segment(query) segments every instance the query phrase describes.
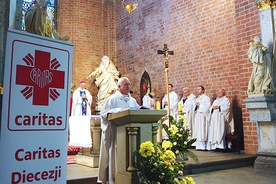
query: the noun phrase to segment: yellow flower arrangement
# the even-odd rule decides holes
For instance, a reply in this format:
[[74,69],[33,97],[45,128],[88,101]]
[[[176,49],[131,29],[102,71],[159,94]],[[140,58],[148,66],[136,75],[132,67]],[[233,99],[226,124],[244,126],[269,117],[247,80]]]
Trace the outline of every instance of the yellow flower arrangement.
[[168,130],[174,135],[179,132],[178,127],[176,125],[172,125]]
[[162,124],[162,128],[166,131],[168,137],[168,141],[172,142],[172,146],[171,150],[177,155],[179,155],[182,160],[186,160],[188,156],[194,160],[199,165],[199,161],[197,157],[192,151],[188,150],[191,146],[196,140],[191,138],[191,131],[190,131],[188,126],[186,123],[186,117],[184,116],[179,117],[177,122],[172,116],[169,119],[170,123],[170,127],[165,124]]
[[153,143],[149,141],[147,141],[143,143],[140,145],[140,147],[139,154],[140,152],[142,156],[147,157],[151,156],[155,151]]
[[164,140],[162,143],[162,148],[165,150],[172,148],[172,146],[173,146],[171,142],[169,141]]
[[190,177],[183,177],[184,164],[176,161],[176,157],[175,153],[171,150],[174,145],[169,141],[165,139],[162,143],[158,143],[154,144],[152,142],[148,141],[141,143],[139,151],[135,151],[134,154],[136,156],[137,160],[135,165],[137,169],[137,173],[141,183],[146,184],[195,184],[194,180]]

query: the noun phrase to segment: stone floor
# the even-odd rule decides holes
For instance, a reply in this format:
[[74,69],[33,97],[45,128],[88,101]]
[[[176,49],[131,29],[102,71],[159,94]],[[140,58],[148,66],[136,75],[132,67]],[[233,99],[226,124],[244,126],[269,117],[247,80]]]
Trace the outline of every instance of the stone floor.
[[255,170],[253,166],[246,166],[248,167],[243,167],[231,169],[209,172],[201,173],[189,175],[189,176],[193,177],[194,181],[198,184],[276,184],[276,171]]
[[[225,153],[209,151],[193,151],[198,157],[202,165],[197,165],[193,160],[189,159],[186,163],[187,175],[192,176],[197,184],[238,184],[276,184],[276,171],[270,171],[260,170],[254,169],[253,164],[256,157],[255,155],[249,155],[242,153],[241,154],[235,153]],[[96,184],[97,177],[98,173],[98,168],[92,168],[75,164],[68,164],[67,169],[67,184]]]

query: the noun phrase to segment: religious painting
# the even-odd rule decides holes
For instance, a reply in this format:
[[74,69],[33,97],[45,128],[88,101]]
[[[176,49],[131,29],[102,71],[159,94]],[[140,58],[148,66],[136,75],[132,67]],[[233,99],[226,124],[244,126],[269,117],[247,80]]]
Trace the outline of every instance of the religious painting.
[[140,85],[140,97],[141,103],[142,105],[142,100],[145,94],[150,93],[151,91],[151,83],[150,79],[149,74],[145,71],[142,76],[141,78]]

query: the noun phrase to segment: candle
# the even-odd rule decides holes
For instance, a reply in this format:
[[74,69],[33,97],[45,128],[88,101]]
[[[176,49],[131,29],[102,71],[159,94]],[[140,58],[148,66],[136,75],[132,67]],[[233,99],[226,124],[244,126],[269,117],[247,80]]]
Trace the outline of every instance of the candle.
[[180,103],[178,105],[178,111],[181,112],[182,112],[182,109],[183,105],[184,104]]
[[160,102],[158,100],[156,103],[156,109],[159,110],[161,109]]

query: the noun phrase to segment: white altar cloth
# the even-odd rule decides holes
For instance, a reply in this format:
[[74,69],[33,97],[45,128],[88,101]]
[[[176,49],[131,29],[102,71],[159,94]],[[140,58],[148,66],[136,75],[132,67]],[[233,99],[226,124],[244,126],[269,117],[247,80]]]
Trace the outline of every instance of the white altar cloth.
[[70,116],[69,119],[69,127],[70,139],[69,144],[70,146],[87,147],[92,147],[92,142],[90,128],[90,121],[91,117],[89,116]]

